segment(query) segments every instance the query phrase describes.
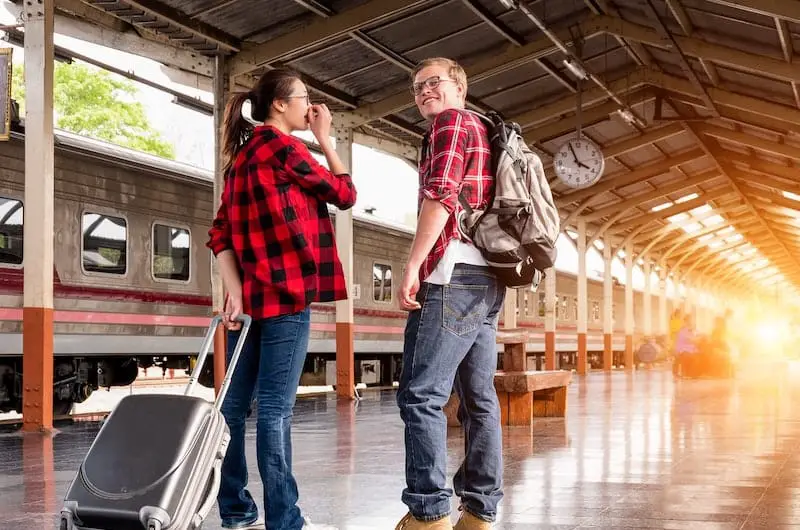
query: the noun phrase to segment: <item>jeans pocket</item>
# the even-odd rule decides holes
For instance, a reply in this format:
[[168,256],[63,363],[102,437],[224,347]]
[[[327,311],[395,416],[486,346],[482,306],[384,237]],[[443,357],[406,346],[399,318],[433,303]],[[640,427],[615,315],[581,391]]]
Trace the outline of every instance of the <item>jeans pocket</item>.
[[484,285],[463,285],[451,284],[443,286],[443,306],[442,324],[444,328],[453,333],[460,336],[468,334],[476,330],[481,325],[487,311],[487,305],[486,301],[488,286]]

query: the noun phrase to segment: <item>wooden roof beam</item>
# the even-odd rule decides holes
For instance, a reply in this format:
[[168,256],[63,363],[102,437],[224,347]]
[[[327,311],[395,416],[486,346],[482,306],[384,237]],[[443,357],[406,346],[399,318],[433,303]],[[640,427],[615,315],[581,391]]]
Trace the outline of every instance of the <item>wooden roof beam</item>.
[[739,153],[734,152],[724,149],[719,150],[728,160],[748,166],[750,171],[787,180],[795,183],[800,184],[800,168],[796,167],[782,165]]
[[766,16],[779,18],[800,24],[800,3],[795,0],[707,0],[713,3],[723,5]]
[[[480,60],[473,64],[465,67],[466,72],[470,85],[544,57],[559,50],[550,39],[544,36],[522,46],[517,46],[510,44],[502,51]],[[373,103],[363,105],[356,110],[359,120],[352,125],[357,126],[384,116],[402,111],[413,106],[414,102],[407,88]],[[587,40],[599,32],[592,29],[592,19],[587,19],[579,24],[574,30]],[[558,37],[568,44],[572,43],[572,34],[569,28],[554,32]],[[569,97],[572,103],[574,108],[574,97]],[[377,3],[385,0],[372,0]]]
[[180,11],[157,0],[123,0],[124,3],[135,9],[140,10],[148,15],[177,27],[186,32],[216,45],[220,48],[229,52],[238,52],[241,48],[241,42],[232,36],[210,25],[190,17]]
[[700,149],[694,148],[674,155],[669,158],[646,165],[640,167],[636,170],[603,177],[601,181],[591,187],[577,190],[561,195],[555,202],[558,207],[588,198],[591,200],[582,206],[587,207],[589,202],[604,192],[653,178],[668,172],[673,168],[707,155]]
[[712,147],[707,144],[707,140],[702,133],[698,131],[697,124],[686,122],[685,126],[693,135],[697,141],[708,154],[727,178],[754,214],[760,221],[773,240],[777,242],[783,249],[787,256],[791,257],[795,270],[800,270],[800,262],[795,255],[777,235],[767,221],[764,220],[756,209],[752,202],[746,195],[741,188],[741,183],[734,178],[729,171],[736,168],[731,168],[730,163],[719,159],[715,155]]
[[[692,223],[701,221],[717,215],[742,213],[745,209],[745,205],[738,204],[714,208],[710,211],[692,217],[684,222],[668,222],[649,231],[645,232],[643,231],[633,237],[634,244],[642,244],[655,238],[662,234],[667,234],[671,232],[679,232],[682,227]],[[731,219],[726,219],[727,224],[732,224]],[[717,225],[721,228],[725,227],[722,225]],[[669,243],[669,240],[664,243]]]
[[762,151],[775,155],[783,156],[797,160],[800,160],[800,148],[744,133],[705,123],[697,123],[694,126],[699,133],[725,140]]
[[[644,46],[637,42],[629,42],[625,39],[618,36],[613,36],[617,41],[626,51],[631,58],[639,65],[653,66],[654,62],[650,52]],[[619,17],[620,15],[616,7],[605,0],[584,0],[584,2],[594,14],[598,15],[607,14]]]
[[[800,81],[800,71],[791,64],[775,57],[770,57],[763,54],[752,53],[721,45],[710,43],[700,39],[675,35],[675,42],[685,54],[699,59],[701,58],[749,72],[767,76],[777,79],[789,81]],[[649,27],[626,21],[620,18],[607,16],[599,16],[593,19],[598,25],[595,29],[617,35],[655,47],[663,49],[670,49],[670,42],[662,38],[657,31]]]
[[377,24],[384,20],[408,13],[430,2],[430,0],[370,0],[370,1],[331,17],[312,22],[301,31],[290,32],[261,44],[253,45],[244,44],[241,51],[231,59],[230,74],[235,75],[245,74],[266,64],[286,59],[292,55],[345,36],[350,32],[369,25]]
[[[714,87],[708,87],[707,91],[718,106],[727,106],[779,120],[800,123],[800,109],[749,96],[742,95]],[[700,96],[690,82],[684,79],[659,72],[649,70],[647,75],[645,75],[646,83],[673,92],[677,92],[696,97]]]
[[[733,226],[732,224],[724,223],[706,227],[700,230],[694,232],[684,233],[660,242],[652,246],[653,253],[664,253],[668,256],[678,250],[681,246],[690,241],[695,240],[706,235],[713,234],[719,231]],[[755,220],[751,219],[746,222],[752,225],[758,222]],[[710,238],[706,243],[711,242]]]
[[619,234],[631,228],[648,224],[653,221],[670,217],[705,205],[710,201],[732,194],[735,191],[726,185],[707,191],[696,198],[659,211],[643,215],[614,226],[609,232],[611,234]]
[[716,169],[704,172],[679,181],[668,184],[662,184],[655,190],[633,196],[622,201],[608,206],[597,209],[583,215],[582,218],[588,221],[597,221],[607,216],[634,208],[641,205],[646,202],[672,194],[693,187],[720,176],[720,172]]
[[[666,0],[667,6],[670,10],[687,37],[692,35],[694,28],[688,15],[679,0]],[[719,75],[713,63],[706,59],[700,57],[699,61],[709,79],[713,85],[719,85]]]

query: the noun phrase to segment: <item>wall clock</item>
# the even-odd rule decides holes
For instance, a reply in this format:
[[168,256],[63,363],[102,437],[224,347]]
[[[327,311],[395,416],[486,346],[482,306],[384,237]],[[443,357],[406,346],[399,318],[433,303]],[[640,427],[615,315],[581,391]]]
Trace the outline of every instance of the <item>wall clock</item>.
[[597,182],[603,174],[605,162],[604,156],[599,146],[594,142],[582,134],[582,79],[579,75],[577,82],[577,94],[576,115],[577,127],[576,134],[568,139],[555,153],[553,162],[556,175],[563,183],[572,188],[585,188],[591,186]]
[[602,152],[598,145],[591,140],[583,136],[569,138],[555,154],[554,167],[556,174],[563,183],[572,188],[584,188],[595,184],[603,174],[605,160]]

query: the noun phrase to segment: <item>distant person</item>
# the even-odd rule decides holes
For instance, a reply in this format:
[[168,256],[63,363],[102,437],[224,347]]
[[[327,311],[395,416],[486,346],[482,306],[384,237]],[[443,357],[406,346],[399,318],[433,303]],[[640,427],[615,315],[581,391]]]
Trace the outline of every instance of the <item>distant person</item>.
[[[223,135],[225,186],[208,245],[216,256],[227,293],[223,316],[228,330],[228,363],[240,332],[234,319],[243,312],[252,316],[253,323],[222,408],[232,438],[222,468],[222,480],[218,500],[223,529],[265,528],[269,530],[331,529],[313,524],[298,509],[298,488],[292,472],[291,417],[309,342],[311,303],[346,299],[347,291],[327,207],[328,202],[346,210],[356,203],[356,191],[347,171],[334,150],[330,140],[331,115],[326,105],[311,105],[307,88],[295,72],[281,68],[267,71],[250,92],[233,94],[226,108]],[[257,402],[256,456],[264,491],[265,524],[260,518],[257,506],[247,488],[248,477],[245,450],[245,421],[254,391]],[[316,162],[302,141],[290,133],[310,128],[331,167],[330,171]],[[252,119],[264,124],[254,127],[241,115],[244,102],[250,101]]]
[[686,314],[677,335],[675,343],[675,357],[673,365],[673,375],[682,377],[693,374],[695,365],[695,357],[698,353],[697,340],[692,319],[690,315]]
[[412,90],[417,108],[428,123],[422,146],[417,227],[399,293],[400,303],[409,313],[405,332],[403,366],[397,400],[405,427],[406,485],[401,498],[410,511],[398,524],[395,530],[452,530],[450,500],[454,492],[447,487],[447,420],[443,410],[454,386],[461,403],[459,417],[467,435],[465,457],[453,480],[463,513],[455,528],[459,530],[481,530],[490,528],[503,495],[502,435],[499,404],[493,381],[497,362],[496,327],[505,292],[477,248],[459,235],[456,219],[459,189],[464,191],[468,203],[475,209],[488,208],[494,184],[487,128],[478,116],[464,109],[467,87],[467,77],[462,67],[446,57],[423,60],[412,72]]
[[675,308],[670,317],[669,324],[669,334],[670,346],[674,353],[674,345],[675,345],[678,333],[683,325],[684,321],[684,317],[682,312],[679,308]]

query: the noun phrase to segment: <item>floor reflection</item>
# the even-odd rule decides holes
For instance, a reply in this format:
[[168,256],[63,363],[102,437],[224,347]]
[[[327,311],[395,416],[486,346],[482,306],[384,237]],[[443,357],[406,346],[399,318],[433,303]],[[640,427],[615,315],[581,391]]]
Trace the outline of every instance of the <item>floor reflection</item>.
[[[539,528],[681,528],[691,529],[800,527],[800,369],[793,364],[775,363],[741,369],[735,380],[673,380],[670,370],[600,373],[574,378],[569,394],[567,419],[538,418],[533,427],[504,428],[505,495],[497,528],[516,530]],[[366,391],[359,403],[340,403],[330,396],[300,399],[295,410],[293,438],[295,467],[301,490],[301,507],[316,521],[337,525],[343,530],[390,530],[406,510],[398,498],[404,485],[403,425],[399,418],[393,391]],[[0,529],[28,530],[54,528],[62,498],[99,426],[85,423],[65,426],[53,437],[0,433]],[[465,439],[459,428],[449,430],[449,468],[451,473],[457,468]],[[252,493],[261,498],[255,456],[254,424],[251,419],[249,441]],[[219,528],[216,509],[206,528]]]

